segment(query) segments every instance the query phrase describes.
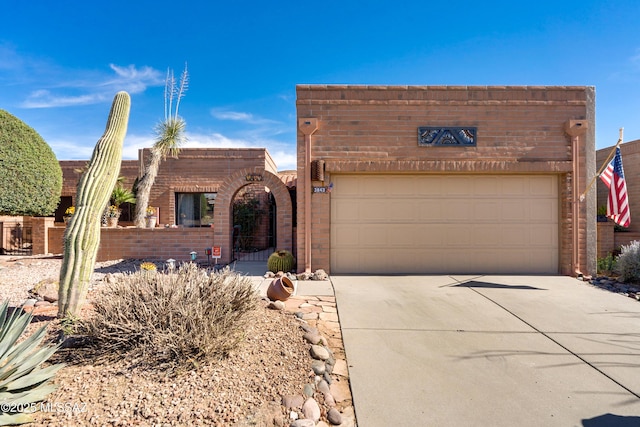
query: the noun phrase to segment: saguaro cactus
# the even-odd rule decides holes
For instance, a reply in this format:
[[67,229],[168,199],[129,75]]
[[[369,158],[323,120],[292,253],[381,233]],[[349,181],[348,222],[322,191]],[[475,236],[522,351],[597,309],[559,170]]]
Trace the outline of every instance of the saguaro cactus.
[[94,267],[100,240],[101,215],[108,202],[120,172],[123,142],[127,129],[130,107],[130,98],[127,92],[118,92],[114,97],[105,132],[95,146],[91,160],[78,185],[76,210],[64,234],[64,253],[59,282],[59,302],[58,317],[66,317],[70,315],[76,315],[83,303]]

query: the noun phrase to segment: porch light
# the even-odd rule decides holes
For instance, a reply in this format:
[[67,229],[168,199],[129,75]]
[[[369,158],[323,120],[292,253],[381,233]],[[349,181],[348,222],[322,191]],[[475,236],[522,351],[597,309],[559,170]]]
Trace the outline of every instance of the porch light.
[[191,261],[195,261],[197,257],[197,252],[195,251],[191,251],[193,252],[190,252]]

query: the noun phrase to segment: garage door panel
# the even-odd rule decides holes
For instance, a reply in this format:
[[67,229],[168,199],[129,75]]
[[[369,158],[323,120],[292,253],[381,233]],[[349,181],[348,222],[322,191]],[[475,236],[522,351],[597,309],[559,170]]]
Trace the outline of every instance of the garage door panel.
[[438,221],[443,217],[446,207],[442,204],[430,199],[426,200],[422,200],[418,201],[417,208],[417,216],[421,222]]
[[548,222],[557,220],[558,210],[557,200],[537,200],[530,204],[530,220],[538,222]]
[[538,226],[534,225],[529,229],[530,234],[529,237],[529,242],[532,247],[541,247],[558,246],[558,233],[553,230],[549,227],[545,225]]
[[331,215],[334,222],[339,223],[355,221],[359,221],[360,213],[360,205],[357,198],[353,199],[348,198],[341,200],[341,204],[332,206]]
[[331,268],[334,273],[558,273],[558,200],[557,177],[540,175],[462,175],[458,176],[436,175],[391,175],[382,177],[365,175],[333,175],[334,188],[331,197]]
[[360,231],[358,228],[346,225],[332,225],[331,242],[331,246],[334,248],[358,248],[360,245],[359,239]]
[[546,197],[549,195],[557,196],[557,183],[555,177],[549,176],[537,176],[536,179],[529,180],[529,186],[530,190],[529,193],[533,196],[539,196]]
[[446,191],[444,194],[451,196],[467,196],[472,195],[473,179],[467,176],[460,177],[450,177],[446,182]]
[[526,220],[528,215],[527,206],[523,202],[525,201],[518,199],[514,200],[503,200],[500,206],[499,217],[501,221],[521,223]]

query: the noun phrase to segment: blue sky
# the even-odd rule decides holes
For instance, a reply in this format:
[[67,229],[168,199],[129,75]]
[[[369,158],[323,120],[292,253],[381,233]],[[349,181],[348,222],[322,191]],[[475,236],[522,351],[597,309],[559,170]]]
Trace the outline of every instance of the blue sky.
[[614,145],[623,126],[625,142],[640,138],[640,4],[637,0],[595,1],[480,2],[476,1],[334,1],[312,2],[290,1],[128,1],[9,0],[4,3],[0,39],[0,109],[7,110],[37,130],[51,146],[59,160],[88,159],[104,128],[111,102],[116,91],[125,90],[133,96],[130,123],[123,154],[125,159],[136,159],[138,149],[153,144],[153,127],[163,118],[163,88],[167,67],[179,74],[187,62],[190,76],[189,88],[179,111],[187,123],[188,147],[267,147],[281,170],[295,168],[296,123],[295,84],[492,85],[587,85],[596,87],[596,148]]

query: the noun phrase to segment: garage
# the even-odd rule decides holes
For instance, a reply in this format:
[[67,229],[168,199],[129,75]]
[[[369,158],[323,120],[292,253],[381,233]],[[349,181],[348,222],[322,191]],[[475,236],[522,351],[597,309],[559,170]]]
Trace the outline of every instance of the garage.
[[426,174],[420,175],[392,174],[333,174],[330,201],[331,222],[330,249],[331,271],[335,274],[361,273],[430,274],[479,273],[522,274],[557,274],[559,270],[559,203],[557,175]]

